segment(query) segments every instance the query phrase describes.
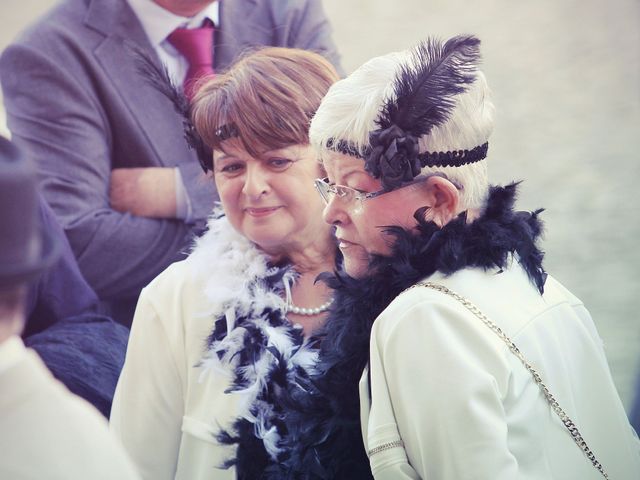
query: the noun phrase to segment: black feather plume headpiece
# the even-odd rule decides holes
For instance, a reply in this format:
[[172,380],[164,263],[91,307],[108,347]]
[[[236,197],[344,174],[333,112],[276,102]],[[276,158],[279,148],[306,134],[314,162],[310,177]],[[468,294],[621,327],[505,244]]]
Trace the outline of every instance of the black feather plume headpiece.
[[[488,142],[471,149],[442,152],[419,152],[419,138],[430,133],[434,127],[444,124],[453,114],[456,104],[455,97],[467,91],[468,87],[475,81],[480,57],[479,46],[481,41],[473,36],[458,36],[444,42],[434,39],[426,39],[411,50],[410,54],[400,67],[394,80],[393,93],[385,102],[376,121],[379,128],[369,133],[369,145],[363,154],[366,171],[376,178],[381,178],[384,190],[393,190],[411,181],[420,174],[422,168],[428,166],[460,166],[479,161],[486,157]],[[358,150],[347,142],[331,140],[326,147],[351,155]]]
[[401,65],[394,83],[394,94],[385,104],[376,122],[382,130],[395,126],[416,137],[428,134],[432,128],[445,122],[450,116],[455,105],[454,97],[466,91],[467,86],[474,82],[480,57],[479,48],[480,40],[472,36],[457,36],[442,44],[439,40],[427,39],[412,49],[409,62]]

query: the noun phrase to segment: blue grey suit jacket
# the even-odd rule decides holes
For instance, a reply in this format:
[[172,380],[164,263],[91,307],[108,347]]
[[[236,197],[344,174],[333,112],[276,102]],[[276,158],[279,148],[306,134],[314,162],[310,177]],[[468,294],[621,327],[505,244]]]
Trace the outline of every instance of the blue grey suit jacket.
[[[109,201],[110,170],[119,167],[179,167],[197,220],[206,218],[216,197],[213,185],[205,181],[194,154],[184,143],[181,121],[169,101],[137,73],[135,61],[125,46],[128,42],[146,51],[159,62],[137,18],[125,0],[64,0],[5,50],[0,60],[0,74],[9,126],[15,143],[29,150],[37,164],[44,194],[65,230],[82,272],[101,299],[110,301],[112,309],[106,312],[127,324],[140,290],[169,264],[181,258],[196,225],[177,220],[152,219],[123,214],[111,209]],[[330,28],[319,0],[220,0],[220,24],[214,56],[215,68],[224,69],[243,48],[259,45],[298,47],[322,52],[338,67],[338,56],[330,35]]]

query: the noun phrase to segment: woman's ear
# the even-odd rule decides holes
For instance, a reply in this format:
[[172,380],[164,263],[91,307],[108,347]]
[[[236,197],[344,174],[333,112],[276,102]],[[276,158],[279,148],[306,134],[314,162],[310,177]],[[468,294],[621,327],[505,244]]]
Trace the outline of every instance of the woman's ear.
[[425,182],[426,193],[430,207],[425,214],[425,219],[433,222],[441,228],[454,218],[458,214],[459,196],[459,192],[456,186],[447,179],[436,175],[428,178]]

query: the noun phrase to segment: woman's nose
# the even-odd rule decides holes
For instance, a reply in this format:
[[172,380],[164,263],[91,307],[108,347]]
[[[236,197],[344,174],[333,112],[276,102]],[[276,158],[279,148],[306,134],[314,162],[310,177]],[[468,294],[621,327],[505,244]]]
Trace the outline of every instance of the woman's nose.
[[332,196],[326,205],[323,211],[323,218],[326,223],[333,225],[346,223],[348,220],[348,216],[346,212],[339,201],[336,201],[336,197]]
[[267,173],[258,165],[251,165],[247,167],[245,175],[245,180],[242,192],[248,196],[253,198],[257,198],[269,191],[268,171]]

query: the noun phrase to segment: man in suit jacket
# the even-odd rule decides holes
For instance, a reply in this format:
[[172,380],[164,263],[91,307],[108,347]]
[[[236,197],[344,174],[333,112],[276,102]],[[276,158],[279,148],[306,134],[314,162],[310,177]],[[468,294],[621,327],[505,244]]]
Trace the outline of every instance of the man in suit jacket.
[[19,336],[25,321],[26,287],[59,259],[60,243],[54,233],[39,222],[35,173],[15,146],[0,136],[0,478],[27,480],[31,479],[78,480],[92,479],[115,480],[135,480],[139,478],[131,462],[109,432],[105,419],[86,402],[68,392],[65,387],[54,379],[37,355],[31,349],[26,349]]
[[319,0],[221,0],[212,4],[212,0],[65,0],[5,50],[0,60],[0,76],[6,105],[8,124],[15,142],[28,148],[36,161],[44,193],[65,230],[84,276],[108,307],[107,313],[125,324],[129,323],[140,289],[172,262],[180,259],[189,240],[202,224],[217,196],[212,183],[204,178],[194,154],[183,141],[182,122],[169,100],[151,86],[138,72],[136,61],[127,45],[146,52],[160,66],[159,53],[166,38],[158,38],[154,26],[167,24],[169,20],[185,23],[213,5],[218,18],[213,59],[215,69],[224,69],[246,46],[267,45],[307,48],[324,53],[335,65],[339,61]]

